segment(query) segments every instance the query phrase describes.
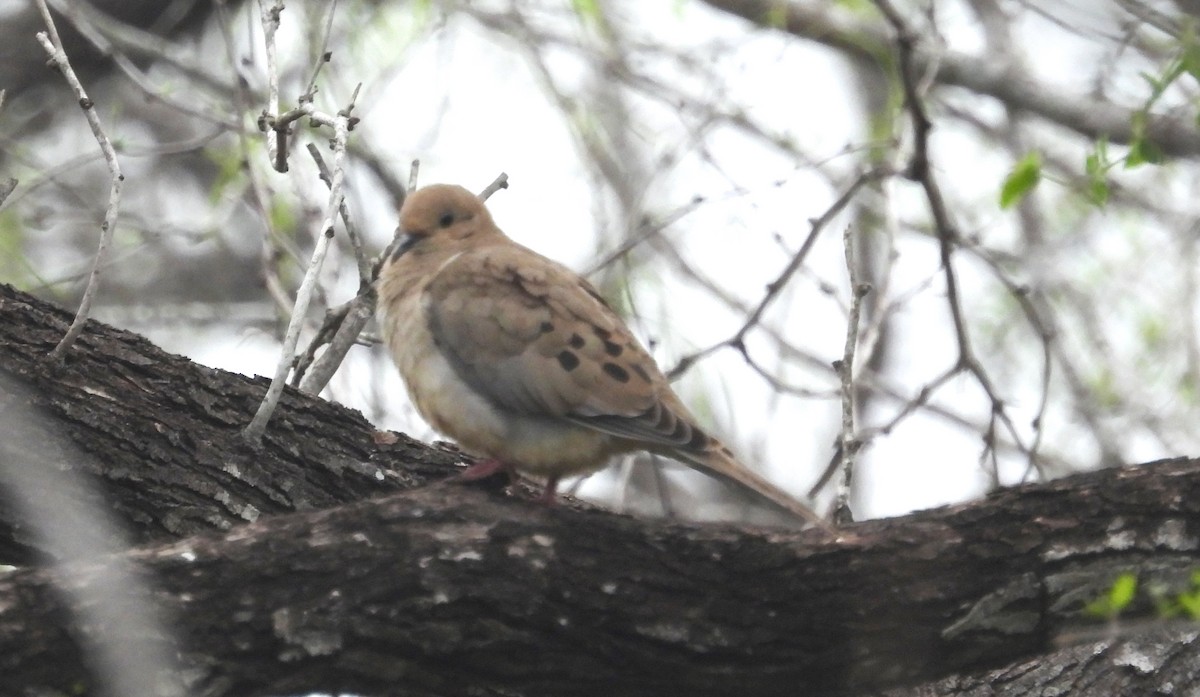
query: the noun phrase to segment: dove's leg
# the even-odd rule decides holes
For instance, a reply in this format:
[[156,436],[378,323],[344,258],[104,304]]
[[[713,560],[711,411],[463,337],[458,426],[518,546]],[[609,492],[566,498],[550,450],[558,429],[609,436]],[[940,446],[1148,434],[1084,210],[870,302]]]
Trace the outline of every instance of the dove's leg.
[[547,480],[545,488],[542,494],[539,498],[539,502],[546,505],[551,506],[556,503],[556,491],[559,480],[559,475],[550,475]]

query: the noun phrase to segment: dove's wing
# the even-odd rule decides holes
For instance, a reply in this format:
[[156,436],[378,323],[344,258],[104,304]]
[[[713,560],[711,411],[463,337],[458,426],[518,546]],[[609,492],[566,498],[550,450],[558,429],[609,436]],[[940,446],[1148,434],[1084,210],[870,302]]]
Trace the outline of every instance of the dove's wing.
[[426,287],[423,302],[434,343],[465,382],[500,408],[522,414],[560,418],[653,448],[698,448],[710,439],[689,421],[654,362],[618,316],[586,281],[569,269],[505,238],[502,243],[465,251],[443,267]]

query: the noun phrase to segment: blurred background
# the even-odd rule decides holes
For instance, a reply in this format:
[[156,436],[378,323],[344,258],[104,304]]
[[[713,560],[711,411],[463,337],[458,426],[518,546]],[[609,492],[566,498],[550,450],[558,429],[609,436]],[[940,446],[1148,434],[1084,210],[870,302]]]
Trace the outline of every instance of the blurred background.
[[[479,192],[503,171],[511,185],[487,201],[498,224],[514,239],[586,274],[623,313],[702,421],[754,466],[789,490],[828,505],[841,475],[828,472],[843,423],[836,368],[846,343],[851,271],[872,289],[864,298],[854,367],[855,437],[864,442],[849,494],[856,518],[886,516],[975,497],[997,486],[1200,451],[1195,419],[1200,372],[1198,266],[1197,2],[1179,0],[894,0],[911,37],[921,101],[931,121],[930,170],[949,216],[951,292],[927,189],[906,174],[919,146],[904,98],[894,29],[872,1],[737,0],[507,0],[468,1],[288,3],[276,38],[282,109],[294,107],[326,50],[314,104],[329,114],[345,107],[360,84],[347,168],[347,202],[373,254],[390,242],[413,159],[420,160],[419,183],[452,182]],[[93,315],[209,366],[270,376],[328,195],[304,146],[327,148],[331,133],[297,122],[286,175],[272,170],[257,122],[268,102],[262,3],[230,0],[52,0],[66,49],[115,145],[125,176],[124,199]],[[0,0],[0,183],[17,182],[0,206],[0,280],[73,308],[77,303],[95,251],[109,189],[108,170],[74,97],[34,37],[45,25],[29,0]],[[706,518],[746,516],[747,503],[668,462],[623,462],[578,484],[580,493],[626,509]],[[361,411],[378,426],[432,440],[370,327],[322,395]],[[301,346],[329,309],[350,300],[359,289],[355,260],[340,227]]]

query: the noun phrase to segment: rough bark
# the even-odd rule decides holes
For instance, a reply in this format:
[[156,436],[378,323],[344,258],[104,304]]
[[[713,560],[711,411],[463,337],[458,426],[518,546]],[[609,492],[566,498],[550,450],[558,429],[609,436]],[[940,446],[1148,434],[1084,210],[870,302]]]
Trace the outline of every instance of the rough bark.
[[[675,524],[563,507],[549,509],[489,488],[430,482],[448,471],[454,454],[413,445],[377,446],[371,426],[350,410],[290,391],[259,450],[245,445],[237,433],[265,388],[263,381],[204,368],[160,351],[137,336],[92,322],[69,362],[56,367],[43,359],[69,320],[62,311],[6,287],[0,289],[0,357],[5,414],[34,414],[8,423],[0,458],[57,467],[67,464],[97,485],[89,495],[113,508],[138,546],[116,556],[152,586],[139,600],[162,608],[170,636],[152,637],[177,652],[190,693],[212,695],[302,694],[313,691],[377,694],[697,694],[811,695],[908,694],[1024,695],[1062,688],[1073,694],[1143,694],[1200,690],[1195,626],[1155,619],[1148,600],[1138,601],[1118,626],[1095,625],[1079,612],[1123,570],[1136,570],[1144,584],[1185,591],[1199,554],[1200,462],[1180,459],[1005,490],[971,504],[851,526],[836,540],[815,532]],[[55,566],[30,565],[0,577],[0,695],[100,690],[87,664],[87,641],[124,641],[101,624],[80,622],[78,605],[114,556]],[[10,523],[0,538],[10,563],[28,564],[34,542]],[[1,512],[12,522],[18,509],[7,505]]]
[[[321,508],[419,484],[458,459],[454,453],[429,450],[402,436],[397,444],[383,448],[375,444],[376,430],[357,412],[289,389],[259,448],[248,445],[239,434],[265,393],[267,380],[209,369],[161,350],[138,335],[92,321],[64,365],[51,364],[46,357],[69,324],[70,314],[6,286],[0,286],[0,375],[6,410],[38,411],[45,419],[31,422],[29,429],[10,433],[5,445],[55,461],[98,480],[92,491],[116,510],[133,542],[141,543],[231,527],[265,514]],[[10,506],[0,506],[0,563],[21,563],[29,558],[29,539],[14,529]],[[432,463],[432,471],[414,464]]]

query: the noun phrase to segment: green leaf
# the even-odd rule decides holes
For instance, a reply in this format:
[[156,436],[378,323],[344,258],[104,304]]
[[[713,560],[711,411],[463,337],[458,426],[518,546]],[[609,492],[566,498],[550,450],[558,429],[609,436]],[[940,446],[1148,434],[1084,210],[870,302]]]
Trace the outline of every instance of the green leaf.
[[1107,161],[1105,140],[1098,141],[1096,151],[1092,154],[1088,155],[1085,161],[1085,170],[1088,178],[1087,187],[1087,194],[1090,201],[1101,208],[1106,204],[1110,192],[1107,180],[1107,171],[1111,165]]
[[1016,164],[1002,185],[999,200],[1000,208],[1006,209],[1023,199],[1039,182],[1041,178],[1041,165],[1040,154],[1035,151],[1031,151]]
[[1184,593],[1177,596],[1176,601],[1177,605],[1187,614],[1190,619],[1195,620],[1200,618],[1200,593]]
[[1131,169],[1144,164],[1161,164],[1164,159],[1164,154],[1157,146],[1142,135],[1132,142],[1124,165],[1126,169]]
[[1117,617],[1133,600],[1137,591],[1138,581],[1136,575],[1126,572],[1117,577],[1110,589],[1105,595],[1093,601],[1084,607],[1084,612],[1089,615],[1110,619]]
[[1132,573],[1127,572],[1118,577],[1111,588],[1109,596],[1113,607],[1118,611],[1125,609],[1131,603],[1135,596],[1138,584],[1137,577]]

